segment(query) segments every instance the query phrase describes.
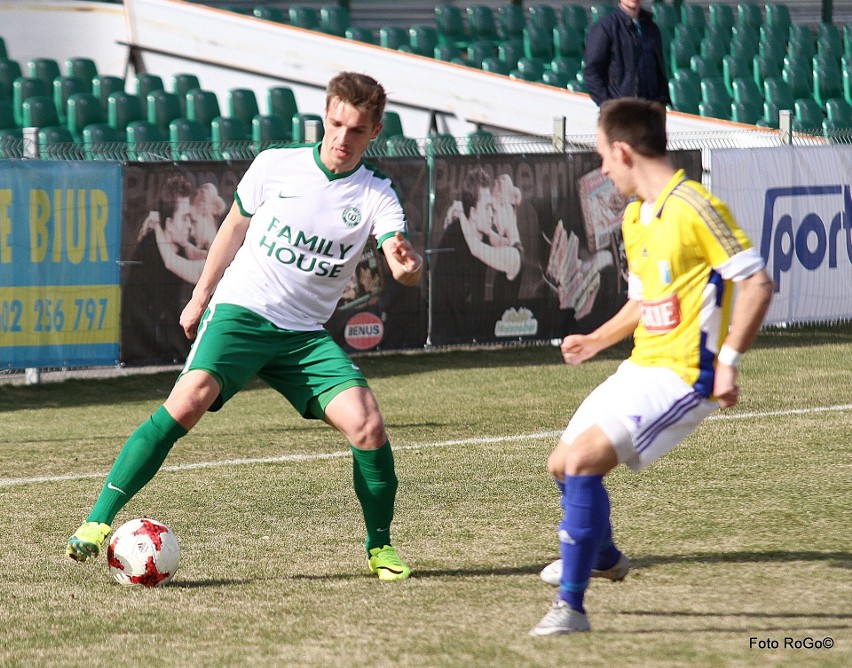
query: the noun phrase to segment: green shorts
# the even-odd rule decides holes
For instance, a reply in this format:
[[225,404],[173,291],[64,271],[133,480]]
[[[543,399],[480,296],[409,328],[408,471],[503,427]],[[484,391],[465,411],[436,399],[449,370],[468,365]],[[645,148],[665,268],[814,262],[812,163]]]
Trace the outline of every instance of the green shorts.
[[209,410],[217,411],[256,375],[285,397],[303,417],[323,419],[326,405],[340,392],[354,386],[368,387],[367,382],[360,370],[326,330],[303,332],[281,329],[268,320],[243,307],[227,304],[219,304],[206,310],[199,325],[198,332],[182,371],[201,370],[208,372],[215,378],[220,388],[220,395]]

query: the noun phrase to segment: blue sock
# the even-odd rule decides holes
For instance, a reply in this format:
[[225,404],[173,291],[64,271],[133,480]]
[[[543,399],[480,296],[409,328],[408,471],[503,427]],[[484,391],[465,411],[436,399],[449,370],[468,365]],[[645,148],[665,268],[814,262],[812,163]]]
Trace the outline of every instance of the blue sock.
[[563,561],[563,569],[560,587],[560,597],[573,609],[584,612],[583,601],[586,588],[609,522],[609,500],[602,482],[603,475],[565,476],[564,490],[562,500],[564,516],[559,525],[560,550]]
[[[605,532],[600,545],[596,561],[594,568],[598,570],[605,570],[610,568],[616,564],[621,557],[622,554],[615,545],[612,538],[612,531],[611,524],[608,520]],[[609,511],[606,516],[609,517]]]

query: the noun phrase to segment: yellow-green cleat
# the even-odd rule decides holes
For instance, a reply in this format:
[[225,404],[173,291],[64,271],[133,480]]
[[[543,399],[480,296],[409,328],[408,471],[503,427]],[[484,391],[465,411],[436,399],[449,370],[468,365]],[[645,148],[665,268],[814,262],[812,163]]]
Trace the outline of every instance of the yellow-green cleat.
[[104,541],[111,528],[109,524],[94,522],[87,522],[81,526],[68,541],[66,548],[66,556],[75,561],[80,562],[84,562],[90,558],[94,559],[99,555]]
[[395,547],[387,545],[380,548],[374,548],[369,551],[368,563],[371,572],[378,575],[379,579],[384,581],[401,580],[409,577],[411,570],[400,558]]

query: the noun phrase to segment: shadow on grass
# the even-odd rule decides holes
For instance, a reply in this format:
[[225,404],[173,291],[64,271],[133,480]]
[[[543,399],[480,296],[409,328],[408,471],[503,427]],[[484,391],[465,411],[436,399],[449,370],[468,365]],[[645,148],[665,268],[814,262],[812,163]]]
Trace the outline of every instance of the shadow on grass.
[[846,569],[852,569],[852,553],[848,552],[789,551],[774,550],[770,551],[706,552],[666,555],[656,555],[631,558],[634,569],[652,568],[659,565],[689,563],[778,563],[799,561],[812,562],[825,562],[830,566]]
[[251,584],[254,580],[246,579],[213,579],[209,580],[190,580],[192,581],[178,580],[168,583],[167,587],[171,589],[196,589],[216,587],[226,587]]

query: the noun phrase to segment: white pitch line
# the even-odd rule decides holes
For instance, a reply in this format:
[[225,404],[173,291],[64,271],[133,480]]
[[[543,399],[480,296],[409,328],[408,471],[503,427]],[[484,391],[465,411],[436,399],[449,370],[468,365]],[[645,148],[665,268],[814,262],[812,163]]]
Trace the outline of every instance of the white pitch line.
[[[182,471],[233,466],[296,462],[343,458],[351,456],[351,452],[348,450],[329,453],[303,454],[295,454],[261,458],[244,458],[168,466],[163,466],[160,471]],[[479,445],[500,443],[510,441],[523,441],[557,437],[563,432],[559,430],[507,436],[500,436],[458,439],[427,443],[394,445],[393,449],[397,451],[414,450],[461,445]],[[734,420],[845,411],[852,410],[852,403],[832,406],[734,414],[726,413],[712,415],[706,420]],[[53,476],[40,476],[24,478],[0,479],[0,487],[9,487],[37,483],[106,478],[107,472],[95,473],[71,474]]]

